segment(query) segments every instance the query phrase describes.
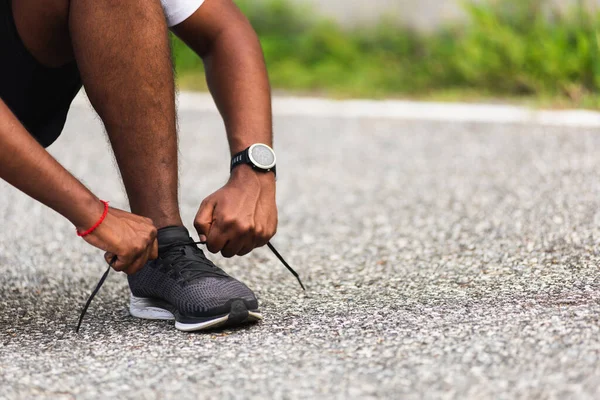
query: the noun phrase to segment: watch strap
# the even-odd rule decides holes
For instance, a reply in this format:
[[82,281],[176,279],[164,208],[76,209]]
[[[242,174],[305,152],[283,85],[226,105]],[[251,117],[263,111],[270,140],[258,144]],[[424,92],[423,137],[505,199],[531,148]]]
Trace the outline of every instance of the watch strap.
[[246,149],[234,155],[231,160],[230,168],[230,172],[237,166],[243,164],[251,164],[252,166],[252,163],[249,156],[249,148],[246,148]]
[[236,166],[243,164],[249,164],[253,169],[263,172],[268,172],[272,171],[276,176],[276,166],[273,166],[273,168],[266,170],[256,167],[252,162],[249,155],[249,151],[250,147],[249,147],[244,150],[234,155],[231,160],[230,167],[230,174]]

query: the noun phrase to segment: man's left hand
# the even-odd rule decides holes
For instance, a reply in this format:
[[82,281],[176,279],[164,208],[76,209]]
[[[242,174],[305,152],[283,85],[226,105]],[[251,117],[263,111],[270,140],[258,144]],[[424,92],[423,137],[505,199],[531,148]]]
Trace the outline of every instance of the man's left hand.
[[255,248],[263,246],[275,235],[277,227],[277,213],[275,183],[275,175],[271,172],[257,172],[247,165],[240,165],[234,169],[230,178],[226,185],[206,198],[202,203],[195,218],[194,225],[202,241],[206,241],[207,249],[213,253],[221,252],[224,257],[241,256],[246,254]]

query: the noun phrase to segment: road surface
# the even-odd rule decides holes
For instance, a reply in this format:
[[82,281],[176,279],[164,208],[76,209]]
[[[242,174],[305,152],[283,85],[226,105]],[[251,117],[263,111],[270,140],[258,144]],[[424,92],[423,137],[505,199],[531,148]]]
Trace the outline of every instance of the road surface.
[[[171,323],[136,320],[127,314],[128,287],[124,275],[113,273],[90,308],[80,334],[73,333],[81,306],[105,268],[101,253],[76,237],[73,227],[61,217],[4,184],[0,184],[0,398],[122,399],[263,398],[295,399],[442,398],[598,398],[600,394],[600,287],[598,270],[600,233],[600,132],[598,128],[554,127],[526,123],[506,124],[407,120],[402,118],[356,118],[335,115],[310,117],[292,113],[276,117],[280,229],[273,243],[302,276],[309,290],[303,294],[291,274],[264,248],[246,257],[227,260],[215,255],[210,258],[256,291],[266,320],[260,324],[239,330],[189,334],[176,331]],[[181,212],[190,229],[200,200],[227,180],[228,154],[222,123],[215,111],[181,109]],[[65,134],[49,150],[100,197],[126,208],[125,196],[100,123],[88,106],[74,105]]]

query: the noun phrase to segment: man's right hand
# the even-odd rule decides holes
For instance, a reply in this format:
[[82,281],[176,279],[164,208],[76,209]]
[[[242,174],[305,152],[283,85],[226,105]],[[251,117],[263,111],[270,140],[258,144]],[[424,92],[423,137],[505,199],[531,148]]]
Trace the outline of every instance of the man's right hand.
[[[64,216],[81,231],[88,229],[99,219],[104,210],[104,205],[83,185],[53,158],[29,133],[0,97],[0,178]],[[107,252],[105,256],[109,263],[116,254],[117,260],[112,267],[116,270],[132,274],[141,269],[148,259],[155,259],[158,255],[158,247],[156,239],[157,232],[151,220],[118,209],[110,208],[105,220],[91,233],[83,238],[89,243]]]
[[116,255],[117,261],[112,265],[114,269],[132,275],[143,267],[147,261],[158,257],[158,246],[156,238],[157,232],[152,220],[111,207],[104,221],[91,233],[83,237],[85,241],[96,247],[106,251],[105,258],[109,264]]

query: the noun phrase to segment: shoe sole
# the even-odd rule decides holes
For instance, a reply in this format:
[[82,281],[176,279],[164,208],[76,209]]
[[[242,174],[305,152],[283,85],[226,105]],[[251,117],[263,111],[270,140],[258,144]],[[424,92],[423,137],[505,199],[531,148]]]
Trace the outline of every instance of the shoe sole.
[[262,315],[255,310],[249,311],[242,300],[237,300],[232,303],[230,313],[199,322],[190,323],[178,321],[174,313],[165,307],[163,302],[154,299],[137,297],[131,294],[129,311],[132,316],[137,318],[153,320],[175,320],[175,328],[181,331],[188,332],[212,329],[223,327],[233,327],[262,320]]

